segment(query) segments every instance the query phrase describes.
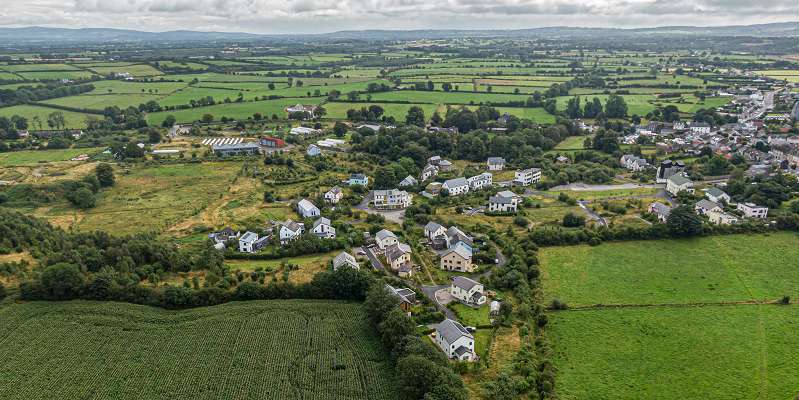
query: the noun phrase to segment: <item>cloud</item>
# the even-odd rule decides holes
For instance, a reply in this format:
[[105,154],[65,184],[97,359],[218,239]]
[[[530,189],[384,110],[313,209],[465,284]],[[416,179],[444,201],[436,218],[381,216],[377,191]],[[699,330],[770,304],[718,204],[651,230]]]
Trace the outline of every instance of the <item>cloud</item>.
[[18,27],[34,25],[56,27],[108,27],[151,31],[186,30],[213,30],[273,34],[321,33],[342,30],[387,29],[403,30],[414,29],[520,29],[555,26],[594,27],[626,27],[742,25],[770,22],[789,22],[799,20],[799,8],[795,7],[795,0],[772,0],[765,2],[745,0],[440,0],[193,0],[28,0],[24,1],[8,1],[0,11],[0,27]]

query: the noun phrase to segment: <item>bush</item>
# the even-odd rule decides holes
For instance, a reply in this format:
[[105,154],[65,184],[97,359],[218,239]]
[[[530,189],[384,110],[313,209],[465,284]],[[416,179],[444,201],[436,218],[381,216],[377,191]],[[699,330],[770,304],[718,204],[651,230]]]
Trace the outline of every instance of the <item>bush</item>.
[[568,309],[568,305],[564,302],[562,302],[556,299],[553,299],[551,303],[550,308],[554,310],[566,310]]
[[[790,296],[784,296],[781,301],[783,303],[781,304],[786,304],[786,305],[790,303]],[[2,298],[2,292],[0,292],[0,298]],[[1,285],[0,287],[1,288]],[[0,289],[1,290],[3,289]]]
[[521,216],[517,216],[513,219],[513,223],[518,226],[521,227],[526,227],[528,224],[528,220],[525,218]]
[[592,246],[597,246],[601,244],[601,240],[597,237],[594,237],[589,240],[589,245]]
[[585,222],[586,220],[585,216],[577,215],[571,212],[570,212],[563,216],[563,223],[564,227],[576,227],[585,226]]

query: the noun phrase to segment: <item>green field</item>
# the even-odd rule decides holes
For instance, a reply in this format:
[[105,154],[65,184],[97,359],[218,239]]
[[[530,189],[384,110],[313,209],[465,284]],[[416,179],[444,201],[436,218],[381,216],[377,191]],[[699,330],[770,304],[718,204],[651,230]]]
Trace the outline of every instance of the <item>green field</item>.
[[183,311],[170,311],[125,303],[77,301],[56,303],[38,302],[12,306],[0,311],[0,351],[8,356],[0,368],[0,398],[18,399],[187,399],[210,398],[241,399],[396,399],[389,355],[367,323],[360,303],[332,301],[276,300],[240,302]]
[[[281,118],[286,118],[285,108],[291,106],[301,103],[305,105],[318,104],[326,98],[319,98],[285,98],[281,99],[239,103],[219,104],[212,106],[189,109],[164,112],[151,113],[147,115],[146,119],[149,124],[153,124],[160,125],[167,115],[174,115],[178,123],[186,123],[201,119],[203,115],[207,113],[213,115],[217,121],[223,116],[235,119],[251,117],[255,113],[261,113],[262,115],[271,117],[272,114],[276,114]],[[237,92],[234,93],[233,99]]]
[[[81,113],[38,106],[23,105],[0,108],[0,116],[11,117],[17,115],[27,118],[30,123],[36,115],[40,118],[43,124],[42,129],[50,129],[46,122],[49,114],[59,111],[63,113],[66,119],[66,124],[69,129],[79,129],[87,127],[86,117],[93,114]],[[31,125],[30,129],[34,129]]]
[[795,326],[799,316],[799,310],[796,306],[747,305],[741,306],[691,307],[570,311],[549,313],[548,337],[552,340],[560,398],[565,400],[590,399],[750,399],[775,400],[794,399],[799,392],[795,343],[799,340],[799,330]]
[[158,94],[164,96],[187,86],[188,82],[142,82],[118,80],[113,80],[109,81],[101,81],[91,83],[96,87],[93,91],[86,93],[91,95],[98,94],[139,94],[150,93],[151,89],[153,94]]
[[794,293],[799,284],[799,253],[793,251],[799,241],[795,233],[776,233],[769,235],[736,235],[684,240],[672,240],[608,243],[596,247],[582,246],[545,248],[539,252],[546,301],[558,299],[574,306],[601,304],[645,304],[741,301],[760,299],[775,300]]
[[162,75],[162,72],[148,65],[140,64],[135,64],[133,65],[124,66],[98,67],[92,67],[90,71],[103,75],[108,75],[112,73],[119,73],[126,72],[130,74],[130,76],[149,76]]
[[[426,119],[429,120],[433,113],[438,108],[437,104],[385,104],[377,104],[385,110],[384,116],[392,116],[398,121],[404,121],[409,109],[413,106],[419,106],[424,110]],[[338,102],[324,104],[324,107],[327,111],[326,118],[339,118],[346,119],[348,109],[359,109],[362,107],[368,107],[375,103],[360,103]]]
[[34,164],[42,162],[50,162],[65,161],[75,157],[81,154],[93,154],[103,149],[101,148],[85,148],[81,149],[47,150],[25,151],[21,151],[6,153],[0,155],[0,166]]
[[131,106],[136,107],[143,103],[146,103],[152,100],[158,100],[160,96],[152,94],[99,94],[97,95],[85,95],[64,97],[44,101],[44,103],[89,109],[102,110],[108,106],[116,106],[121,109],[125,109]]
[[471,104],[469,103],[478,104],[488,102],[526,101],[529,96],[525,95],[501,94],[478,92],[446,92],[438,90],[434,91],[422,91],[405,90],[401,91],[397,91],[378,93],[373,94],[373,100],[406,101],[417,103],[436,103],[459,104]]
[[563,142],[558,144],[555,148],[557,150],[582,150],[584,149],[583,145],[585,141],[585,136],[574,136],[566,138]]
[[33,72],[20,72],[17,74],[27,79],[41,80],[42,79],[69,79],[71,80],[91,77],[92,73],[86,71],[78,70],[73,71],[55,71]]

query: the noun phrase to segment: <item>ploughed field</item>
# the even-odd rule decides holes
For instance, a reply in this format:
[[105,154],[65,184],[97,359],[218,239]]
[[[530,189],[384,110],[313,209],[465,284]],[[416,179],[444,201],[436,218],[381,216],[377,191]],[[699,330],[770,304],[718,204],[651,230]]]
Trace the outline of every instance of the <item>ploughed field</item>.
[[0,399],[314,399],[396,399],[388,353],[366,322],[360,303],[338,301],[278,300],[242,302],[182,311],[173,311],[122,303],[78,301],[54,303],[36,302],[10,306],[0,311],[0,354],[6,355],[0,366]]

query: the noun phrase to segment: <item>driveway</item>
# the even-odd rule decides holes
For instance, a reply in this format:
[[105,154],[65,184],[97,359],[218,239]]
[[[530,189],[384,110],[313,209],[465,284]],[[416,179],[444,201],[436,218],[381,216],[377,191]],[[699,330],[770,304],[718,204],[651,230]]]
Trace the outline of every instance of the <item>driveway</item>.
[[466,213],[467,216],[471,216],[478,212],[480,210],[484,210],[487,208],[484,206],[478,206],[480,207],[476,207]]
[[446,318],[454,321],[458,321],[454,314],[448,309],[440,303],[438,302],[436,293],[441,290],[451,288],[451,283],[445,285],[431,286],[423,286],[422,291],[429,297],[436,302],[436,304],[440,311],[445,312]]
[[377,258],[372,250],[373,249],[368,248],[364,246],[360,248],[360,249],[365,252],[367,257],[372,263],[375,269],[379,270],[383,270],[384,268],[382,264],[378,258]]

